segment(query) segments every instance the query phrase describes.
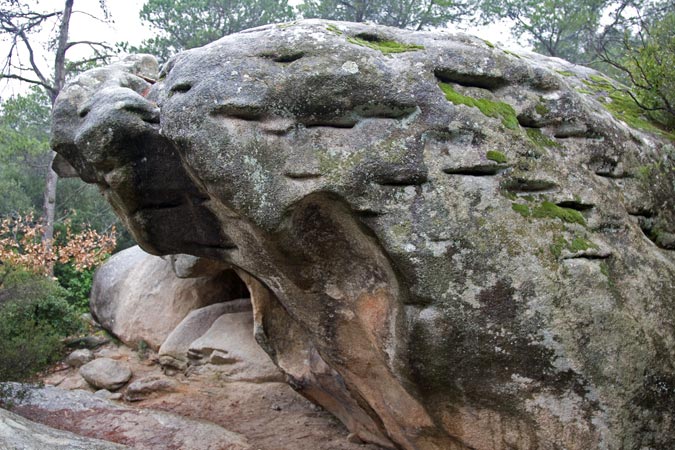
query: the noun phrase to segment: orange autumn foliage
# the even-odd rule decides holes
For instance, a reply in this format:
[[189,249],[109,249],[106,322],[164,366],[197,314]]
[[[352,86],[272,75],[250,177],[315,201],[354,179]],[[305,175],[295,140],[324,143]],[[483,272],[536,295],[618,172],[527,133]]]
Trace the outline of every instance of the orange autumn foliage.
[[46,275],[52,272],[53,265],[57,262],[66,263],[71,262],[77,271],[81,271],[98,265],[114,250],[116,243],[114,226],[108,233],[101,234],[94,230],[87,228],[78,233],[73,233],[70,224],[66,224],[65,236],[58,235],[51,243],[42,242],[43,225],[30,214],[24,216],[18,216],[5,218],[0,221],[0,262],[7,267],[21,267],[32,272]]

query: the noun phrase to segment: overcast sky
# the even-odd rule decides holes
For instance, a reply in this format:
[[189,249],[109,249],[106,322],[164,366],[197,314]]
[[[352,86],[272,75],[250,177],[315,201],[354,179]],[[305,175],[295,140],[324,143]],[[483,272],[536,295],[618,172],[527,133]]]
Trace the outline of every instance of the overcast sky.
[[[139,18],[139,13],[142,6],[147,0],[110,0],[106,2],[109,18],[104,21],[95,18],[103,18],[103,14],[99,6],[99,0],[75,0],[75,12],[71,20],[70,35],[70,41],[92,40],[106,42],[112,44],[125,41],[131,44],[138,44],[144,39],[152,36],[153,32],[149,27],[142,24]],[[521,48],[510,38],[507,25],[495,24],[488,27],[471,27],[469,32],[503,47],[514,50]],[[4,99],[12,95],[23,92],[28,87],[25,83],[3,80],[0,84],[0,99]],[[47,74],[51,74],[51,64],[54,56],[44,52],[39,52],[37,59],[39,65]],[[91,54],[86,45],[75,47],[68,53],[69,59],[74,60]],[[60,5],[63,1],[51,0],[34,0],[36,4],[36,9],[50,10],[55,5]],[[6,55],[9,48],[6,40],[0,39],[0,55]],[[51,27],[38,37],[43,43],[47,41],[52,30]],[[297,5],[301,0],[289,0],[290,5]],[[25,55],[22,62],[27,62]]]

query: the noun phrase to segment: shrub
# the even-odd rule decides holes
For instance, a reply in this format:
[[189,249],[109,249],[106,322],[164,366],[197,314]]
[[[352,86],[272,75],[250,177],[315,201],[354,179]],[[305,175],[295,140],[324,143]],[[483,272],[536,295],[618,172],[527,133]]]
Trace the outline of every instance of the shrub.
[[61,357],[63,348],[62,338],[78,333],[84,329],[74,307],[69,304],[66,298],[68,292],[50,278],[15,269],[5,280],[3,288],[0,292],[0,363],[0,381],[23,381],[33,376]]
[[56,263],[54,269],[54,274],[58,280],[59,284],[66,290],[66,298],[69,304],[76,308],[78,312],[83,313],[89,311],[89,295],[92,287],[94,268],[83,269],[78,271],[71,263]]

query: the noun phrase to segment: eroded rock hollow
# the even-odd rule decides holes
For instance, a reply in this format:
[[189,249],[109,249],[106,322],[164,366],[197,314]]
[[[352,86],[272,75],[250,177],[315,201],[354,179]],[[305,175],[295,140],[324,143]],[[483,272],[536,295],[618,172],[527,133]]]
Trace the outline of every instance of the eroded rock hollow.
[[72,166],[84,181],[97,184],[144,249],[155,254],[184,253],[230,263],[251,290],[256,339],[299,392],[331,411],[362,440],[400,449],[507,449],[672,448],[675,444],[675,254],[675,152],[669,136],[617,106],[615,85],[596,72],[535,54],[515,55],[472,37],[441,32],[427,33],[340,22],[303,21],[248,30],[175,56],[159,71],[155,59],[144,54],[82,74],[65,88],[55,104],[52,141],[62,167]]

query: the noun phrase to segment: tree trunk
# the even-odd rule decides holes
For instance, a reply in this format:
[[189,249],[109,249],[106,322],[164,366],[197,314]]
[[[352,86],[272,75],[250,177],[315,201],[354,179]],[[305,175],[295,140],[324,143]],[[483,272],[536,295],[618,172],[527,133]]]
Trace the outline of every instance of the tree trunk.
[[[52,105],[52,107],[57,97],[65,82],[65,73],[66,53],[68,46],[68,38],[70,21],[72,13],[74,0],[65,0],[65,3],[58,34],[54,68],[54,84],[49,93]],[[42,235],[42,241],[48,249],[51,249],[54,233],[55,206],[58,177],[52,168],[52,163],[56,154],[52,149],[49,156],[49,164],[47,170],[43,200],[44,229]]]
[[56,189],[57,188],[58,176],[51,166],[56,154],[52,149],[49,155],[49,165],[47,169],[43,199],[43,210],[44,220],[42,238],[43,242],[50,248],[53,237],[53,233],[55,213]]

